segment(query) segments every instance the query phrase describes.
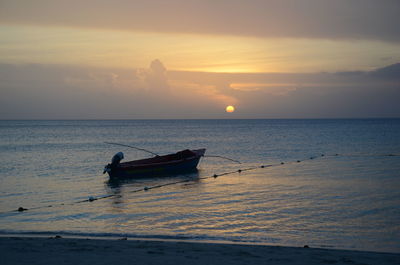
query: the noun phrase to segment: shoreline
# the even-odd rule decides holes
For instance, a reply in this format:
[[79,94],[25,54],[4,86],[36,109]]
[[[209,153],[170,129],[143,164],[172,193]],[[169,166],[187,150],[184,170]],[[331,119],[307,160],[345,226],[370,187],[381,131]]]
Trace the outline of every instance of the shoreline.
[[295,247],[271,246],[267,245],[214,243],[146,239],[144,240],[124,238],[114,239],[96,239],[56,236],[48,237],[44,235],[40,237],[8,236],[2,235],[0,239],[1,264],[7,265],[18,264],[53,264],[57,263],[68,264],[110,264],[117,263],[121,265],[134,263],[143,264],[234,264],[274,264],[278,265],[289,264],[370,264],[400,264],[400,254],[349,250]]
[[254,246],[276,247],[291,248],[306,248],[330,250],[362,252],[400,255],[400,252],[385,250],[358,249],[356,248],[343,248],[327,245],[314,245],[310,244],[298,245],[288,245],[264,242],[250,241],[235,241],[220,239],[190,238],[192,237],[178,237],[158,235],[152,235],[146,236],[127,234],[107,234],[99,233],[101,234],[83,233],[72,233],[60,231],[58,232],[0,232],[0,238],[46,238],[46,239],[58,237],[66,239],[102,240],[107,241],[125,240],[132,241],[146,241],[163,242],[182,243],[205,244],[214,244]]

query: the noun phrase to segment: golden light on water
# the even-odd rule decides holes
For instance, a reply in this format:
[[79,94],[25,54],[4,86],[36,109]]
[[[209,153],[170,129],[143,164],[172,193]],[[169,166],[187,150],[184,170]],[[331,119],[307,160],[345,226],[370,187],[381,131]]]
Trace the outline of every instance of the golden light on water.
[[226,107],[226,112],[231,113],[235,111],[235,107],[231,105],[230,105]]

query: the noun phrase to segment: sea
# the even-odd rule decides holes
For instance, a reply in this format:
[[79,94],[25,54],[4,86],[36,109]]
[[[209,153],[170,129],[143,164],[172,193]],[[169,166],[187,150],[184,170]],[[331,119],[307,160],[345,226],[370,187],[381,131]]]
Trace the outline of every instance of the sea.
[[[0,120],[0,235],[58,235],[84,237],[132,238],[271,245],[359,250],[400,253],[400,119],[250,119],[246,120],[225,119],[215,120]],[[152,157],[149,153],[125,146],[106,144],[107,141],[145,149],[161,155],[188,149],[206,148],[206,156],[201,159],[197,172],[166,176],[158,176],[112,181],[102,170],[116,152],[124,152],[125,161]]]

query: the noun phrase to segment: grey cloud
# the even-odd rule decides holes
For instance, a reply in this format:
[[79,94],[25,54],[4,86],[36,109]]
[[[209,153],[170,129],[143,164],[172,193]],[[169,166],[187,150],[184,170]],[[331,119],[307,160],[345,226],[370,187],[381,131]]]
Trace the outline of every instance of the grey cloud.
[[169,93],[169,86],[166,74],[167,73],[167,69],[166,68],[160,60],[156,59],[151,62],[149,70],[146,73],[146,77],[145,77],[148,87],[149,90],[155,92],[153,91],[158,91],[158,93],[163,93],[164,95],[168,93]]
[[197,98],[196,103],[189,100],[184,100],[177,95],[171,95],[165,68],[159,60],[155,60],[147,69],[128,70],[124,69],[105,69],[90,67],[58,65],[44,65],[38,64],[22,65],[0,64],[0,119],[122,119],[155,118],[189,118],[198,115],[212,115],[213,110],[217,108],[206,99]]
[[[298,74],[291,73],[235,74],[168,71],[160,61],[153,61],[149,68],[138,71],[119,69],[104,69],[57,65],[14,65],[0,64],[0,119],[55,119],[66,118],[70,119],[83,118],[103,119],[108,118],[130,119],[139,118],[224,118],[224,100],[237,99],[237,110],[232,117],[239,118],[339,118],[362,117],[400,117],[400,63],[368,72],[352,72],[330,73]],[[253,84],[261,84],[260,89],[236,90],[231,87],[232,83]],[[264,90],[262,84],[274,88],[273,93]],[[279,93],[281,83],[286,85],[281,88],[286,89],[286,93]],[[167,85],[168,93],[163,90]]]
[[[342,118],[365,117],[400,117],[400,106],[398,102],[400,98],[400,64],[396,64],[368,72],[312,73],[308,74],[286,73],[235,74],[198,73],[192,72],[171,72],[168,76],[206,85],[211,84],[218,84],[218,88],[222,93],[239,99],[241,111],[237,113],[237,118]],[[263,89],[251,90],[246,91],[234,89],[227,90],[226,83],[261,84],[269,85],[273,91]]]
[[129,30],[145,30],[161,32],[172,32],[237,35],[246,36],[269,37],[320,38],[335,39],[368,39],[400,42],[400,1],[394,0],[385,0],[381,1],[371,0],[303,0],[299,1],[287,0],[254,0],[250,1],[232,0],[208,1],[182,0],[174,0],[166,1],[162,0],[140,1],[117,0],[113,1],[97,0],[77,1],[79,0],[59,1],[44,0],[26,1],[3,0],[0,4],[0,23],[7,23],[75,26],[80,27],[113,28]]
[[381,68],[371,72],[370,75],[376,77],[378,77],[384,79],[396,81],[400,83],[400,63],[398,63],[382,68]]

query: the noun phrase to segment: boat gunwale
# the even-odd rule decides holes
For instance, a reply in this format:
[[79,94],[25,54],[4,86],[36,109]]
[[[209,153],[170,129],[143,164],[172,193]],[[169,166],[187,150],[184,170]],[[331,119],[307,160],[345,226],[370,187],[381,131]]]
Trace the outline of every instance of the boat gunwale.
[[[170,154],[162,156],[138,160],[129,161],[121,163],[118,166],[118,170],[128,170],[138,168],[154,167],[158,167],[166,165],[174,165],[182,163],[191,161],[199,158],[204,155],[206,149],[202,148],[204,149],[198,149],[192,150],[186,149],[178,152],[174,154]],[[167,158],[165,157],[171,156],[171,157],[175,156],[181,152],[185,151],[187,150],[193,152],[193,156],[184,157],[180,159],[169,160],[157,162],[150,162],[153,160]],[[146,161],[147,159],[148,163],[139,163]]]

